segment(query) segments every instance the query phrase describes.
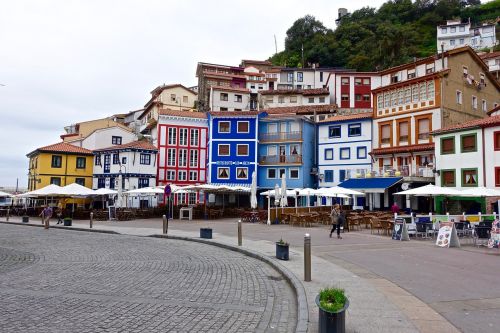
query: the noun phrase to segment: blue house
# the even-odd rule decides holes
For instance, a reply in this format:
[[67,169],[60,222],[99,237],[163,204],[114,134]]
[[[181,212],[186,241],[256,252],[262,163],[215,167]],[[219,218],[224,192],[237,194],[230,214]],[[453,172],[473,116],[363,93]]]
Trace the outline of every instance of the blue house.
[[252,174],[257,168],[257,162],[258,122],[259,112],[253,111],[236,111],[232,112],[209,112],[208,117],[209,134],[208,183],[215,184],[250,186],[252,181]]
[[[312,173],[314,167],[315,141],[315,130],[314,123],[308,117],[291,114],[266,114],[266,116],[261,117],[259,121],[259,138],[258,157],[259,161],[258,174],[258,185],[259,191],[263,190],[273,189],[277,183],[281,187],[281,178],[284,173],[286,177],[287,189],[299,188],[314,187],[314,177]],[[259,198],[260,202],[263,203],[264,198]]]

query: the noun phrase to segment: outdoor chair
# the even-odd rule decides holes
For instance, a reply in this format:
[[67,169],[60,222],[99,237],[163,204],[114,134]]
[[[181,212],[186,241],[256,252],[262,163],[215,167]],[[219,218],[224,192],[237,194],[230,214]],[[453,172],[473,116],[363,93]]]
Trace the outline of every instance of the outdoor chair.
[[354,231],[354,227],[357,227],[358,230],[361,230],[361,226],[360,221],[361,219],[357,217],[352,217],[348,219],[349,223],[349,228],[352,228]]
[[479,225],[474,228],[474,245],[477,246],[482,245],[486,245],[490,237],[490,233],[491,229],[487,226],[481,225],[483,226]]
[[421,236],[421,238],[427,237],[427,225],[426,223],[422,223],[418,222],[417,224],[416,222],[416,234],[415,232],[416,237]]
[[373,234],[373,230],[376,229],[378,234],[381,232],[379,231],[383,229],[383,228],[381,223],[379,219],[374,217],[373,218],[369,218],[370,220],[371,229],[371,233]]
[[463,222],[455,222],[455,226],[457,233],[457,234],[459,237],[463,237],[465,234],[465,223]]

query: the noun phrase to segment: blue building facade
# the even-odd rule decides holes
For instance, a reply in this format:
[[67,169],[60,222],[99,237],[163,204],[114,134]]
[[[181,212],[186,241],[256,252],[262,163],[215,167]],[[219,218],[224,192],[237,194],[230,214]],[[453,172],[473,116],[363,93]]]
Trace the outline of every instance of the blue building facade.
[[291,115],[276,115],[270,114],[260,118],[259,125],[259,137],[258,158],[259,162],[258,173],[258,186],[259,190],[273,189],[277,183],[281,187],[281,178],[284,173],[286,177],[287,188],[291,189],[296,188],[314,187],[315,180],[312,172],[315,165],[314,161],[315,159],[315,131],[314,124],[307,118],[303,116]]
[[208,183],[215,184],[250,186],[252,181],[252,173],[257,170],[257,156],[259,116],[259,112],[247,111],[236,111],[234,112],[210,112],[208,116],[209,135],[208,174]]

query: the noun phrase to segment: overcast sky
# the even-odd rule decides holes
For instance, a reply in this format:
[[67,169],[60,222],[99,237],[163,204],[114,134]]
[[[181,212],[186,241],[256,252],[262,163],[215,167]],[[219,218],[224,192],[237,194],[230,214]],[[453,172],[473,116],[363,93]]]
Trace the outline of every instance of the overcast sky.
[[346,8],[351,12],[364,6],[379,7],[384,0],[363,0],[359,1],[339,0],[304,1],[292,0],[239,1],[235,0],[121,1],[96,0],[92,1],[51,0],[37,1],[14,0],[2,2],[0,13],[0,112],[2,117],[0,132],[0,186],[15,186],[17,177],[21,186],[27,185],[28,160],[26,154],[39,147],[59,142],[65,126],[76,122],[94,119],[141,108],[150,97],[149,91],[162,83],[181,83],[187,86],[196,85],[195,69],[198,61],[238,65],[241,59],[266,59],[275,52],[274,34],[277,38],[279,51],[283,49],[286,31],[295,20],[307,14],[313,15],[327,27],[334,28],[339,6]]

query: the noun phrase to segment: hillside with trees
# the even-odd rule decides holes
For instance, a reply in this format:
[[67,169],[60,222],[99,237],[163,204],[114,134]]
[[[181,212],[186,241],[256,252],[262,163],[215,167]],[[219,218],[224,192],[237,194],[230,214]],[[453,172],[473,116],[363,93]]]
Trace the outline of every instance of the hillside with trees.
[[285,50],[276,54],[269,59],[273,64],[291,67],[302,67],[302,51],[305,64],[319,63],[323,67],[345,67],[365,71],[380,70],[411,61],[414,57],[419,58],[436,53],[436,25],[445,24],[447,19],[460,18],[464,20],[470,19],[473,26],[485,21],[494,21],[500,17],[500,0],[495,0],[481,4],[479,0],[392,0],[385,3],[378,9],[367,7],[362,8],[342,17],[335,30],[327,28],[313,16],[308,15],[295,21],[293,25],[288,29],[285,41]]

